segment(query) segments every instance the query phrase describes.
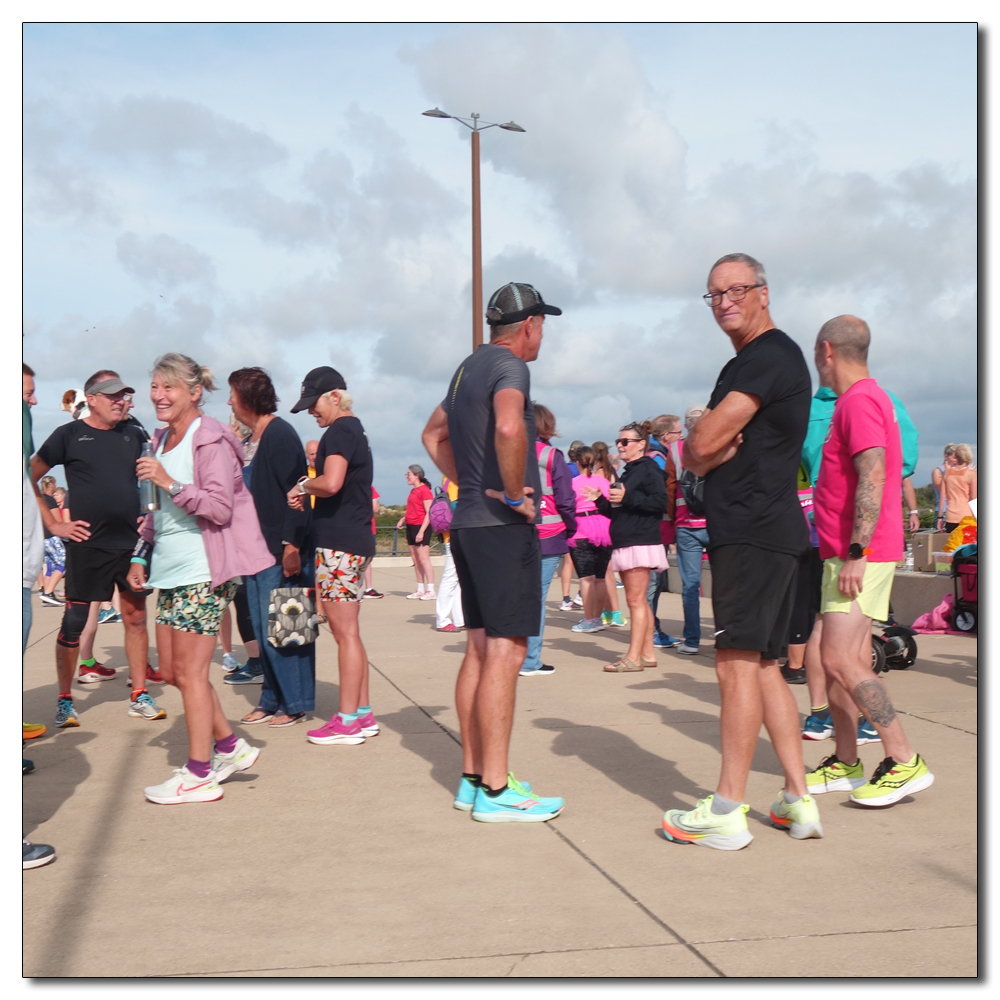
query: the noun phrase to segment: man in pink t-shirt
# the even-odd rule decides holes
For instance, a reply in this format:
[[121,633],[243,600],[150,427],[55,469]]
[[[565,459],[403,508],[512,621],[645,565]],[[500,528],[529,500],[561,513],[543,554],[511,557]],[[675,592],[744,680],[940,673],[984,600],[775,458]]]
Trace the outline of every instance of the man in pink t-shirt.
[[[871,671],[871,619],[885,620],[896,564],[903,559],[903,534],[899,511],[903,452],[892,401],[870,376],[866,365],[871,332],[864,321],[852,316],[840,316],[825,323],[818,334],[815,350],[816,369],[838,397],[822,455],[822,464],[814,495],[814,517],[824,561],[821,606],[823,617],[821,657],[827,677],[837,750],[806,776],[810,794],[847,789],[852,800],[866,806],[886,806],[932,785],[934,778],[923,759],[910,746],[884,686]],[[856,749],[856,728],[859,708],[877,731],[887,755],[867,782]]]

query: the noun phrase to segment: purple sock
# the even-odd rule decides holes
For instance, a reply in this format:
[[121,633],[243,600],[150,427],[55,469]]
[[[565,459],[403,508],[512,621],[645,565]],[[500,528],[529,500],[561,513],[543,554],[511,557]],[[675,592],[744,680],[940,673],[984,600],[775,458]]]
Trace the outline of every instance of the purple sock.
[[224,754],[229,754],[235,749],[238,737],[232,732],[228,737],[215,741],[215,749],[217,753]]
[[194,775],[201,778],[207,777],[210,772],[210,763],[207,761],[199,761],[189,758],[186,767]]

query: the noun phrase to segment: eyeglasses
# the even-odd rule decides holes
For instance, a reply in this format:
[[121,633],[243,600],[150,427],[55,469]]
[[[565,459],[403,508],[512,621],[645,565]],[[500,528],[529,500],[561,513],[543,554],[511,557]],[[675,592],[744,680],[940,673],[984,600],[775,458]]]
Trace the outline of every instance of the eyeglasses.
[[631,443],[635,443],[643,440],[640,438],[620,438],[615,440],[616,446],[624,447]]
[[758,284],[739,285],[735,285],[721,292],[711,292],[701,296],[710,307],[718,306],[721,303],[723,296],[728,297],[731,303],[738,304],[742,302],[750,289],[764,287],[764,283],[756,283]]

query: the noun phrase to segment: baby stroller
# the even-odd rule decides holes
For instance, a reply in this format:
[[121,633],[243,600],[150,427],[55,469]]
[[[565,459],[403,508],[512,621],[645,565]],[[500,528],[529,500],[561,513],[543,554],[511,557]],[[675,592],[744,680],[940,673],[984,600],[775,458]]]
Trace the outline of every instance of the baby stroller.
[[954,581],[954,628],[962,632],[972,632],[977,630],[978,620],[978,543],[962,545],[954,551],[952,562],[952,574]]

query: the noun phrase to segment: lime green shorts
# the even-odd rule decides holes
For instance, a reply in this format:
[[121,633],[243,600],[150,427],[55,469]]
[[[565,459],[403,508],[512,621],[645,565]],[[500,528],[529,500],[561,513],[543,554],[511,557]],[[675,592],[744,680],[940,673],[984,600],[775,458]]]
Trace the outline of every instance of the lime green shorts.
[[[897,562],[869,562],[866,567],[861,591],[856,600],[863,615],[877,621],[884,621],[888,616],[891,591]],[[834,557],[824,560],[820,612],[824,614],[831,612],[849,613],[852,601],[838,590],[838,579],[845,560]]]

